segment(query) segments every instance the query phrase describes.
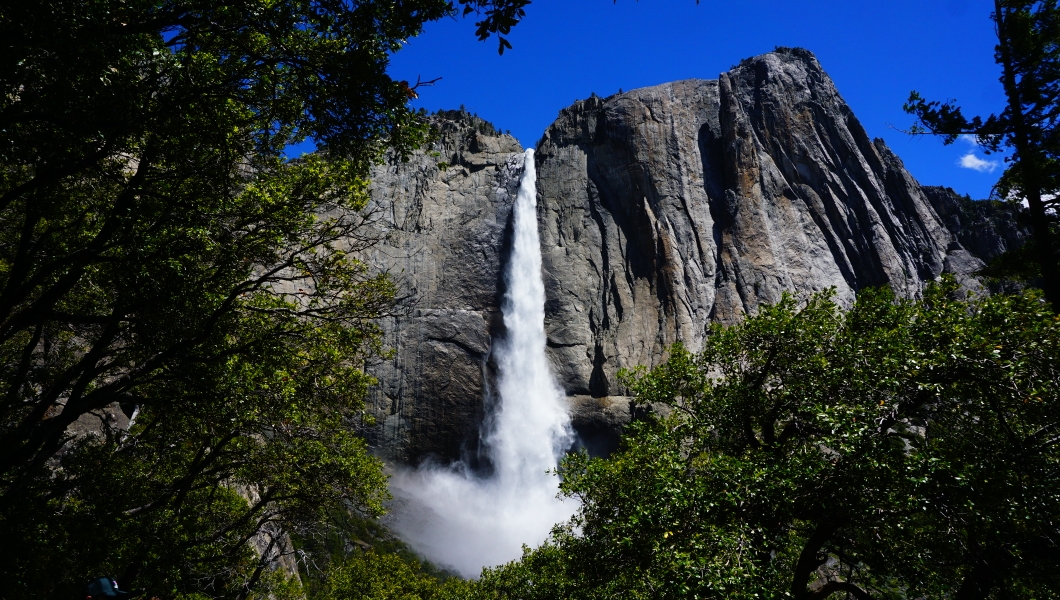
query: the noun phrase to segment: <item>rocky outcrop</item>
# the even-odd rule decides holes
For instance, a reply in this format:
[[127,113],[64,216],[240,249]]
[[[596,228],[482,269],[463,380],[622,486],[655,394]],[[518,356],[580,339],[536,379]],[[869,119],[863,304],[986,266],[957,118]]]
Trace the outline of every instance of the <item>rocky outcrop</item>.
[[491,340],[501,325],[499,313],[502,258],[510,214],[522,168],[522,149],[513,137],[500,134],[489,124],[464,112],[451,111],[433,118],[439,137],[430,147],[413,155],[407,162],[395,160],[374,170],[372,177],[374,235],[380,240],[365,257],[369,264],[383,266],[397,283],[405,311],[383,320],[384,340],[394,355],[368,366],[380,382],[370,393],[370,408],[378,424],[368,431],[370,443],[389,456],[410,461],[431,454],[449,458],[458,456],[466,443],[474,441],[482,420]]
[[[967,279],[999,245],[976,242],[978,226],[958,215],[955,230],[951,213],[915,181],[881,139],[870,139],[812,54],[800,49],[780,49],[745,61],[716,80],[686,80],[602,98],[592,97],[563,110],[537,146],[538,208],[546,286],[546,326],[550,361],[569,397],[576,426],[589,444],[605,449],[614,443],[614,431],[630,417],[630,404],[616,375],[621,368],[657,364],[674,341],[699,348],[709,322],[732,323],[787,291],[806,293],[834,286],[841,301],[850,303],[860,288],[885,284],[910,297],[947,270]],[[462,114],[439,120],[444,130],[438,144],[403,164],[392,164],[374,173],[373,196],[386,224],[386,241],[370,259],[386,266],[414,296],[411,313],[389,320],[385,328],[396,357],[372,368],[381,381],[372,402],[380,421],[374,440],[410,460],[430,452],[453,458],[476,435],[489,375],[490,341],[501,332],[498,313],[507,222],[520,168],[516,141]]]
[[620,368],[659,363],[667,347],[677,341],[698,349],[710,321],[731,323],[765,303],[776,302],[784,291],[810,292],[834,286],[841,301],[850,302],[859,288],[888,284],[904,295],[915,295],[947,269],[965,276],[983,264],[963,249],[939,218],[923,190],[881,140],[871,140],[811,53],[799,49],[778,51],[744,61],[716,81],[688,80],[575,103],[547,130],[538,147],[540,215],[548,300],[546,322],[553,363],[568,394],[604,398],[623,393],[615,375]]
[[946,228],[955,236],[957,242],[975,256],[988,263],[1005,252],[1020,248],[1030,239],[1031,233],[1023,217],[1027,210],[1018,205],[994,200],[978,201],[958,194],[950,187],[924,186],[922,190]]

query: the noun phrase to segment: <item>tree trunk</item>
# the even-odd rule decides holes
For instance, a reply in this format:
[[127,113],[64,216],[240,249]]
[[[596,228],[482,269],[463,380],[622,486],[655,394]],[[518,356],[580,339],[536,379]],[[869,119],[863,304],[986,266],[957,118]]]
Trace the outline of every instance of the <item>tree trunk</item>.
[[1042,200],[1041,175],[1042,160],[1038,149],[1034,146],[1024,117],[1022,97],[1016,79],[1015,65],[1011,50],[1011,41],[1006,26],[1006,16],[1001,0],[995,0],[995,19],[1003,72],[1002,80],[1011,115],[1013,138],[1020,169],[1020,183],[1030,210],[1032,231],[1036,244],[1036,258],[1041,272],[1045,297],[1052,305],[1054,312],[1060,309],[1060,269],[1057,264],[1054,240],[1050,231],[1046,207]]

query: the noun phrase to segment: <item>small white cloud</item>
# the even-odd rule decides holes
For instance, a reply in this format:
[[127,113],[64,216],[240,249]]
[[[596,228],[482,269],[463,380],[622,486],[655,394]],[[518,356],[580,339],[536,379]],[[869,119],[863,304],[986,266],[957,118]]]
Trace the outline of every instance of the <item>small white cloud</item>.
[[958,136],[961,141],[973,147],[978,147],[979,145],[976,140],[976,136],[972,134],[962,134]]
[[971,169],[979,172],[990,173],[997,169],[999,165],[998,161],[989,160],[985,160],[976,156],[973,152],[969,152],[961,157],[957,163],[963,168]]

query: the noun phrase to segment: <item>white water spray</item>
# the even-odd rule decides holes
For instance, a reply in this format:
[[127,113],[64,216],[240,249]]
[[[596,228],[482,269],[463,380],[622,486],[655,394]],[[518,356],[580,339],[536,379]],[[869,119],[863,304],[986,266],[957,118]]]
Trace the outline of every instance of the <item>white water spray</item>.
[[518,559],[523,543],[534,547],[545,540],[552,526],[569,518],[578,507],[573,500],[557,500],[558,478],[550,473],[574,437],[562,395],[550,372],[545,354],[544,311],[544,287],[541,274],[541,256],[536,214],[536,175],[532,149],[525,152],[524,170],[513,211],[513,248],[504,274],[507,290],[501,307],[507,335],[493,351],[498,365],[497,391],[499,398],[484,430],[483,445],[495,469],[491,478],[476,477],[462,462],[445,468],[430,466],[411,472],[398,472],[391,481],[396,500],[393,527],[406,542],[432,562],[457,569],[465,577],[477,576],[482,568]]

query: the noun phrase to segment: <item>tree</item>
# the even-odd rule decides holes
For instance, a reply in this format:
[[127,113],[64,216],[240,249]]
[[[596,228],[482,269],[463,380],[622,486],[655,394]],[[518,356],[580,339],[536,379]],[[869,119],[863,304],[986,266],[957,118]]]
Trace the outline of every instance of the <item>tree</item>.
[[904,109],[918,118],[920,124],[914,125],[913,132],[943,135],[945,144],[952,143],[960,134],[972,134],[988,151],[995,152],[1007,147],[1012,149],[1010,163],[996,188],[1000,196],[1026,201],[1031,219],[1035,260],[1042,279],[1045,296],[1056,307],[1060,307],[1060,257],[1057,239],[1055,211],[1060,204],[1057,194],[1060,190],[1060,133],[1056,128],[1060,113],[1060,8],[1055,1],[995,0],[995,10],[992,15],[998,40],[994,58],[1002,68],[1001,82],[1008,102],[1001,112],[984,119],[980,117],[967,118],[953,102],[928,101],[913,91]]
[[453,577],[442,581],[420,571],[418,564],[404,561],[396,554],[378,553],[372,550],[355,552],[330,570],[325,589],[320,596],[321,600],[347,600],[353,598],[360,600],[469,600],[474,594],[474,583]]
[[923,301],[898,300],[887,290],[864,290],[849,313],[839,309],[829,294],[817,294],[801,305],[789,296],[738,326],[712,328],[700,354],[675,346],[662,366],[625,374],[639,404],[655,407],[656,416],[633,424],[619,451],[607,460],[578,455],[564,462],[562,491],[582,502],[573,522],[555,530],[550,542],[517,562],[486,573],[482,585],[505,598],[794,598],[1042,598],[1060,593],[1060,449],[1060,322],[1036,294],[955,302],[949,284],[929,290]]
[[[100,0],[5,2],[0,9],[0,366],[0,558],[8,598],[70,597],[82,581],[106,571],[164,598],[193,592],[245,598],[263,583],[284,543],[282,532],[310,528],[330,511],[349,508],[377,515],[385,495],[385,476],[356,434],[370,377],[361,369],[365,357],[381,351],[375,318],[389,310],[395,292],[389,280],[356,258],[369,240],[361,235],[369,166],[386,152],[405,155],[428,135],[424,118],[406,105],[417,87],[388,77],[388,56],[429,22],[455,13],[456,5],[444,0],[342,2],[337,0]],[[485,12],[478,35],[507,34],[526,0],[461,0],[459,5]],[[322,151],[298,160],[286,160],[283,148],[309,137]]]

